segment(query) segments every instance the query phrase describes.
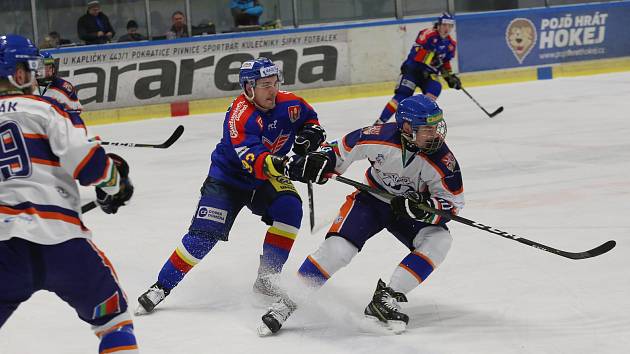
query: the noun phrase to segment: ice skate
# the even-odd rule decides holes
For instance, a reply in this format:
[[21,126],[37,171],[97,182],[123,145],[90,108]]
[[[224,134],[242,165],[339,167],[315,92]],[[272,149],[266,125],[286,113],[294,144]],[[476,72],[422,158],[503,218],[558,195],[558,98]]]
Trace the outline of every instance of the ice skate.
[[267,312],[262,317],[262,322],[257,329],[258,335],[262,337],[271,335],[276,333],[279,331],[283,324],[297,308],[297,304],[285,296],[278,301],[272,304]]
[[373,320],[393,331],[394,333],[399,334],[405,331],[409,318],[406,314],[400,312],[399,302],[407,302],[406,296],[404,294],[393,291],[391,288],[387,287],[383,281],[379,279],[372,301],[369,303],[364,312],[366,318]]
[[170,290],[162,288],[157,282],[144,293],[138,298],[139,305],[135,311],[135,315],[144,315],[152,312],[157,305],[164,300],[166,296],[170,293]]

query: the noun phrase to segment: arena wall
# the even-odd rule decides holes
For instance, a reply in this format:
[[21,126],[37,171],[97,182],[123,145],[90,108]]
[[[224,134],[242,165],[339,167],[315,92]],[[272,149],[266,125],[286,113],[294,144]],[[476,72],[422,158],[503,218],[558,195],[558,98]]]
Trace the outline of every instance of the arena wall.
[[[332,25],[254,32],[222,34],[156,42],[121,43],[98,46],[63,48],[51,52],[60,59],[60,73],[76,86],[85,109],[84,118],[91,125],[142,119],[180,116],[224,111],[239,90],[238,71],[241,62],[259,56],[269,56],[282,67],[284,74],[284,89],[296,92],[311,102],[316,102],[370,96],[391,95],[401,64],[420,29],[431,26],[433,18],[425,18]],[[455,37],[458,42],[458,56],[453,65],[467,87],[630,70],[630,35],[625,29],[630,13],[630,1],[568,6],[458,15]]]

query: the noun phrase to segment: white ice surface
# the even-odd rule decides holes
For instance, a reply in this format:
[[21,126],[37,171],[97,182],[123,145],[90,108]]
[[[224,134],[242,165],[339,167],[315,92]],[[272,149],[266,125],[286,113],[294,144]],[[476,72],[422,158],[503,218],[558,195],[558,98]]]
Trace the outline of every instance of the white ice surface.
[[[469,91],[490,110],[503,105],[506,111],[490,120],[462,93],[448,89],[439,99],[449,125],[447,141],[462,166],[467,205],[460,215],[536,241],[570,251],[584,251],[613,238],[619,244],[611,252],[596,258],[578,261],[565,259],[465,225],[449,223],[455,242],[444,264],[419,288],[410,293],[405,309],[411,318],[406,334],[387,335],[366,328],[361,316],[379,277],[386,280],[407,251],[385,232],[373,238],[347,268],[340,270],[312,300],[298,311],[274,338],[258,338],[255,331],[266,305],[250,293],[266,226],[245,209],[239,216],[228,243],[220,243],[150,316],[134,318],[137,336],[142,353],[537,353],[627,353],[630,349],[630,241],[630,73],[625,73],[475,88]],[[183,137],[168,150],[110,148],[128,159],[136,191],[131,205],[110,216],[97,209],[85,215],[85,223],[94,231],[94,240],[115,265],[133,310],[137,305],[136,297],[155,281],[157,273],[189,225],[209,163],[209,156],[220,136],[223,113],[177,119],[162,119],[94,127],[91,131],[111,141],[162,142],[179,123],[187,127]],[[0,331],[0,354],[95,353],[99,343],[88,326],[79,320],[73,310],[51,293],[39,292],[19,308]],[[308,230],[307,205],[302,228],[285,269],[290,279],[306,256],[317,248],[350,187],[332,181],[315,189],[316,214],[320,229],[312,236]],[[389,97],[379,97],[318,104],[314,105],[331,139],[374,121]],[[360,180],[368,162],[356,163],[346,176]]]

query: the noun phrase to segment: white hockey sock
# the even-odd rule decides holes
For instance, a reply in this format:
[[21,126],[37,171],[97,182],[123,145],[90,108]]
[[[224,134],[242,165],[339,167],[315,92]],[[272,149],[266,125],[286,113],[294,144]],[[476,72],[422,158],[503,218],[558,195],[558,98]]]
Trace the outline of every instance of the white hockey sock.
[[417,287],[420,283],[409,271],[405,269],[400,266],[398,266],[393,273],[390,279],[388,286],[394,290],[394,291],[399,292],[406,294]]

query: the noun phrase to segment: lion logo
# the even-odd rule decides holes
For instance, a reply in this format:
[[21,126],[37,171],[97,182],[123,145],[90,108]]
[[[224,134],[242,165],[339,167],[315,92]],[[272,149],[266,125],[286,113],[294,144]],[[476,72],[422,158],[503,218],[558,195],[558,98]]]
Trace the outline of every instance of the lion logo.
[[537,40],[537,34],[535,26],[529,19],[523,18],[516,18],[511,21],[507,27],[505,35],[506,41],[517,60],[522,64],[525,58],[533,48]]

